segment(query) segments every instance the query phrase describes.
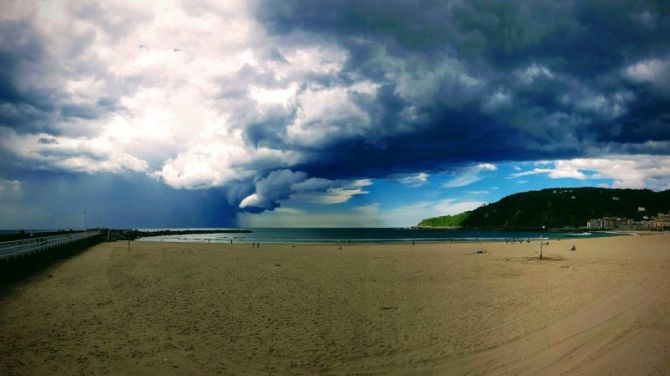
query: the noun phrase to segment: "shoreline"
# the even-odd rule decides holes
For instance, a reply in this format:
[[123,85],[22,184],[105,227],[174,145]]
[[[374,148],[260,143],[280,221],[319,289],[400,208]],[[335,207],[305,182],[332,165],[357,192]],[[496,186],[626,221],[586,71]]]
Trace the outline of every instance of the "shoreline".
[[[405,244],[414,242],[418,244],[441,243],[450,243],[505,242],[513,240],[527,242],[529,239],[531,243],[539,241],[540,236],[547,240],[561,241],[559,240],[581,239],[604,238],[629,235],[641,234],[650,235],[663,233],[649,232],[618,232],[608,231],[606,232],[590,232],[588,236],[581,233],[571,236],[551,237],[546,233],[542,233],[532,234],[538,236],[512,236],[503,238],[493,237],[483,237],[479,238],[473,237],[431,238],[376,239],[320,239],[314,240],[306,239],[292,240],[288,239],[284,240],[276,241],[259,238],[233,238],[233,244],[250,244],[258,242],[265,244],[280,245],[284,244],[295,245],[346,245],[350,242],[355,245],[376,244]],[[171,239],[159,240],[152,236],[133,239],[134,241],[164,243],[183,243],[206,244],[230,244],[230,238],[222,239],[190,239],[186,238],[180,239]]]

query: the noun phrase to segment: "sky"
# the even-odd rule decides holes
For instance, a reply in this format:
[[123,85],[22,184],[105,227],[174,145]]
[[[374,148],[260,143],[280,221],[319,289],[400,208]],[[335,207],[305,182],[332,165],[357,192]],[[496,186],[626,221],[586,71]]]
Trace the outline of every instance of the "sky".
[[477,1],[313,0],[171,1],[5,1],[0,7],[0,228],[161,227],[304,227],[413,226],[423,218],[467,211],[517,192],[553,187],[595,186],[660,190],[670,189],[670,7],[669,1]]

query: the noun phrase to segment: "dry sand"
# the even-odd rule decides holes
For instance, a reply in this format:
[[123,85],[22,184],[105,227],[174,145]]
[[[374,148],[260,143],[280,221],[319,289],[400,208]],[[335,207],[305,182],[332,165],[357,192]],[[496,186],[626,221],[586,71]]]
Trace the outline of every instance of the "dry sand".
[[[129,253],[126,242],[101,244],[0,292],[0,375],[27,374],[64,375],[87,374],[419,374],[620,374],[641,375],[670,373],[670,234],[555,241],[544,248],[549,260],[535,260],[538,242],[509,245],[504,243],[483,244],[488,254],[473,254],[477,243],[447,243],[344,246],[341,252],[335,245],[265,245],[253,250],[250,245],[223,245],[134,242]],[[568,251],[574,243],[578,250]]]

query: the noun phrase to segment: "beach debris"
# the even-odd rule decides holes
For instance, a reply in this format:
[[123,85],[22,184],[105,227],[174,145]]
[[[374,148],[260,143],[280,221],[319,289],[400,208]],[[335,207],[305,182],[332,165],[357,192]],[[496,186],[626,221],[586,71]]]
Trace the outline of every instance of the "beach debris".
[[392,310],[397,308],[394,306],[383,306],[379,308],[382,310]]
[[483,254],[487,253],[487,251],[483,249],[480,249],[473,252],[476,254]]
[[576,251],[576,246],[574,245],[573,244],[570,250],[572,251]]

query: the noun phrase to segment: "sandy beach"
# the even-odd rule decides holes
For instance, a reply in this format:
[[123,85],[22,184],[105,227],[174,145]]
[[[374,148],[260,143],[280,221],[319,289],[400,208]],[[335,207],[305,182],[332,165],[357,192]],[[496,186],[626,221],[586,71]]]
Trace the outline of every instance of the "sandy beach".
[[380,244],[345,246],[340,251],[336,245],[261,245],[260,249],[247,245],[132,242],[130,252],[126,242],[103,243],[0,291],[0,375],[177,374],[358,374],[592,374],[667,375],[670,371],[670,234],[553,241],[545,247],[546,260],[536,260],[539,243],[483,243],[486,254],[474,254],[478,243]]

